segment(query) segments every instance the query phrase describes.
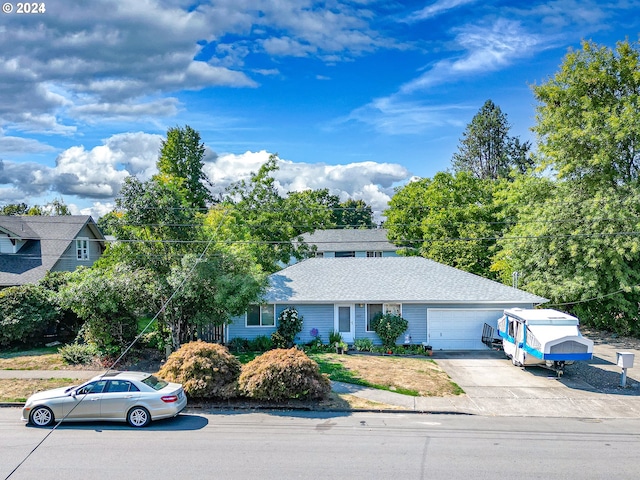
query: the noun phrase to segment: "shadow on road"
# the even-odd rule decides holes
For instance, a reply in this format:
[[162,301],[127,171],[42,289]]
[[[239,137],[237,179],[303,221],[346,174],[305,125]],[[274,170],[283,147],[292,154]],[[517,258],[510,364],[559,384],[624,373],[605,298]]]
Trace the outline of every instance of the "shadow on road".
[[[102,431],[123,430],[138,431],[142,432],[147,431],[193,431],[202,429],[208,425],[208,419],[202,415],[188,414],[183,413],[174,418],[155,421],[145,428],[136,428],[120,422],[84,422],[80,423],[70,422],[64,422],[57,427],[58,430],[93,430],[98,432]],[[33,428],[38,428],[31,425],[26,426]]]

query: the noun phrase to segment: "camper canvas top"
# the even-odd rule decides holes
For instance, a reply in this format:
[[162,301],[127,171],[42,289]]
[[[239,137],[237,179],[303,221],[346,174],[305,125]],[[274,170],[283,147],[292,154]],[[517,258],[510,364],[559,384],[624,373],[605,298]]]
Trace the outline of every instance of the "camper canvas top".
[[516,308],[505,310],[505,315],[512,317],[519,321],[528,325],[540,325],[575,326],[579,325],[579,319],[566,313],[551,309],[523,309]]

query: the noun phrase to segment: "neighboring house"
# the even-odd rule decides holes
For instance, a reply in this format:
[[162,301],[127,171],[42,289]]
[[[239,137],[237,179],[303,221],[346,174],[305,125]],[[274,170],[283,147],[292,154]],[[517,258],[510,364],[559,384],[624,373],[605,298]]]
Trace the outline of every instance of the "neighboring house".
[[[235,337],[251,339],[261,335],[269,335],[276,330],[278,314],[289,305],[295,307],[304,319],[298,343],[312,341],[311,331],[315,327],[326,344],[330,330],[339,331],[348,344],[359,338],[370,338],[377,344],[382,343],[370,326],[370,322],[378,311],[398,313],[410,323],[406,333],[414,344],[426,343],[436,350],[468,350],[488,348],[481,341],[484,322],[495,327],[505,308],[531,308],[547,299],[420,257],[389,257],[385,258],[338,258],[308,259],[273,274],[269,277],[269,286],[264,298],[265,305],[251,307],[245,317],[238,317],[226,328],[226,341]],[[405,343],[403,334],[397,343]]]
[[104,237],[90,216],[62,216],[0,216],[0,288],[4,287],[35,283],[44,277],[47,271],[73,271],[79,266],[91,266],[103,253],[105,245]]
[[398,256],[397,252],[398,248],[387,240],[387,229],[327,229],[301,235],[305,243],[314,248],[316,257],[332,258],[337,257],[343,258],[354,257],[379,257]]

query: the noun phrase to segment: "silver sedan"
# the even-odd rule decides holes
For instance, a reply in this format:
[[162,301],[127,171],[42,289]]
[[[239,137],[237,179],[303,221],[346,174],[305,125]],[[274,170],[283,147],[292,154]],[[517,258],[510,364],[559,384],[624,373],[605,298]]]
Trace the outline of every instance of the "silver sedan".
[[181,384],[167,382],[148,373],[138,372],[110,372],[93,378],[82,385],[43,391],[29,397],[22,411],[22,420],[39,427],[49,426],[58,421],[70,422],[83,421],[125,421],[134,427],[145,427],[153,420],[175,417],[186,407],[187,399]]

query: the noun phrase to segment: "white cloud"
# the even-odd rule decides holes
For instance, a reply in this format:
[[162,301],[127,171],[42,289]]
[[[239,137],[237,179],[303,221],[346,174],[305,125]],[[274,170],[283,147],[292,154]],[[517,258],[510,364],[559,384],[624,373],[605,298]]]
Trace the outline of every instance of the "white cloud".
[[147,179],[156,172],[155,165],[162,139],[159,135],[154,135],[138,132],[115,135],[106,140],[103,145],[87,150],[82,146],[72,147],[62,152],[56,159],[56,166],[52,170],[54,177],[53,183],[55,189],[64,195],[75,195],[82,198],[107,199],[113,199],[119,191],[123,181],[128,175],[137,175],[142,181]]
[[9,153],[23,155],[33,153],[49,152],[55,150],[54,148],[50,146],[33,139],[11,136],[2,135],[2,131],[0,128],[0,154]]
[[266,39],[261,42],[263,48],[268,54],[278,56],[290,56],[303,57],[316,52],[316,48],[313,46],[285,36],[277,38],[274,37]]
[[429,19],[437,16],[457,7],[476,2],[478,0],[439,0],[427,6],[418,11],[412,13],[407,19],[409,22]]
[[98,123],[105,120],[116,121],[122,121],[133,120],[138,121],[143,118],[152,119],[162,117],[172,116],[176,114],[178,110],[178,100],[174,98],[164,98],[147,102],[101,103],[88,103],[80,106],[74,107],[69,110],[69,114],[90,124]]
[[[135,175],[144,182],[157,172],[156,164],[163,137],[139,132],[130,132],[114,135],[104,140],[102,144],[89,149],[81,145],[66,149],[57,156],[55,168],[29,163],[18,163],[0,160],[0,186],[9,184],[10,188],[3,188],[4,198],[30,203],[29,197],[52,195],[69,199],[69,206],[73,213],[91,214],[96,218],[111,210],[115,199],[125,178],[130,175]],[[311,164],[278,159],[279,170],[273,175],[282,196],[288,192],[328,188],[331,194],[338,195],[342,201],[350,198],[365,200],[379,215],[386,208],[395,186],[409,179],[409,172],[402,165],[369,161],[341,165]],[[214,193],[221,193],[231,184],[243,179],[248,180],[268,159],[271,153],[264,151],[218,155],[206,146],[203,170],[214,185]],[[82,200],[94,200],[90,206],[82,206]]]
[[[350,198],[365,200],[378,214],[385,209],[393,193],[394,186],[407,180],[410,176],[406,168],[398,164],[367,162],[361,162],[342,165],[311,164],[278,159],[279,170],[272,174],[282,195],[292,191],[301,191],[309,189],[329,189],[330,193],[339,196],[342,201]],[[264,150],[257,152],[246,152],[242,154],[230,154],[220,155],[215,162],[206,164],[205,171],[215,187],[216,191],[223,191],[229,184],[243,179],[248,180],[252,172],[256,172],[268,159],[270,154]]]
[[419,76],[401,85],[396,92],[388,96],[375,99],[363,106],[353,110],[350,114],[337,122],[357,121],[373,126],[377,131],[392,135],[405,134],[421,134],[434,127],[451,126],[462,126],[458,112],[470,108],[462,104],[441,105],[435,95],[430,95],[433,87],[467,79],[475,75],[483,75],[503,68],[545,46],[545,41],[539,35],[530,33],[518,22],[503,19],[499,19],[489,26],[477,25],[467,25],[453,30],[456,34],[455,43],[462,54],[439,61]]
[[459,33],[456,38],[456,43],[466,53],[458,58],[441,60],[430,69],[417,78],[406,83],[400,87],[399,93],[405,95],[424,90],[447,81],[454,81],[474,74],[494,71],[509,64],[517,59],[530,56],[535,49],[540,48],[544,41],[538,35],[527,32],[519,22],[500,19],[488,27],[475,25],[468,25],[455,30]]
[[[141,116],[171,117],[177,114],[176,98],[158,99],[165,95],[177,96],[176,92],[214,87],[256,87],[257,83],[242,70],[248,54],[265,52],[277,56],[320,55],[334,60],[359,54],[382,46],[386,42],[368,26],[373,14],[363,6],[337,0],[326,6],[303,0],[284,2],[269,0],[218,0],[212,4],[151,0],[142,0],[132,3],[119,0],[104,0],[88,8],[84,0],[68,0],[47,5],[46,21],[36,23],[26,16],[12,16],[12,24],[0,38],[0,76],[4,79],[0,88],[0,125],[8,124],[22,131],[68,134],[75,131],[73,121],[128,120]],[[259,75],[274,74],[274,69],[265,68],[258,71]]]
[[468,106],[458,104],[446,105],[430,105],[423,101],[417,100],[401,99],[398,95],[374,100],[368,104],[351,112],[348,117],[340,119],[338,123],[342,123],[350,121],[358,121],[369,125],[379,132],[391,135],[420,134],[435,127],[452,126],[458,127],[465,125],[460,120],[459,112],[471,110]]

